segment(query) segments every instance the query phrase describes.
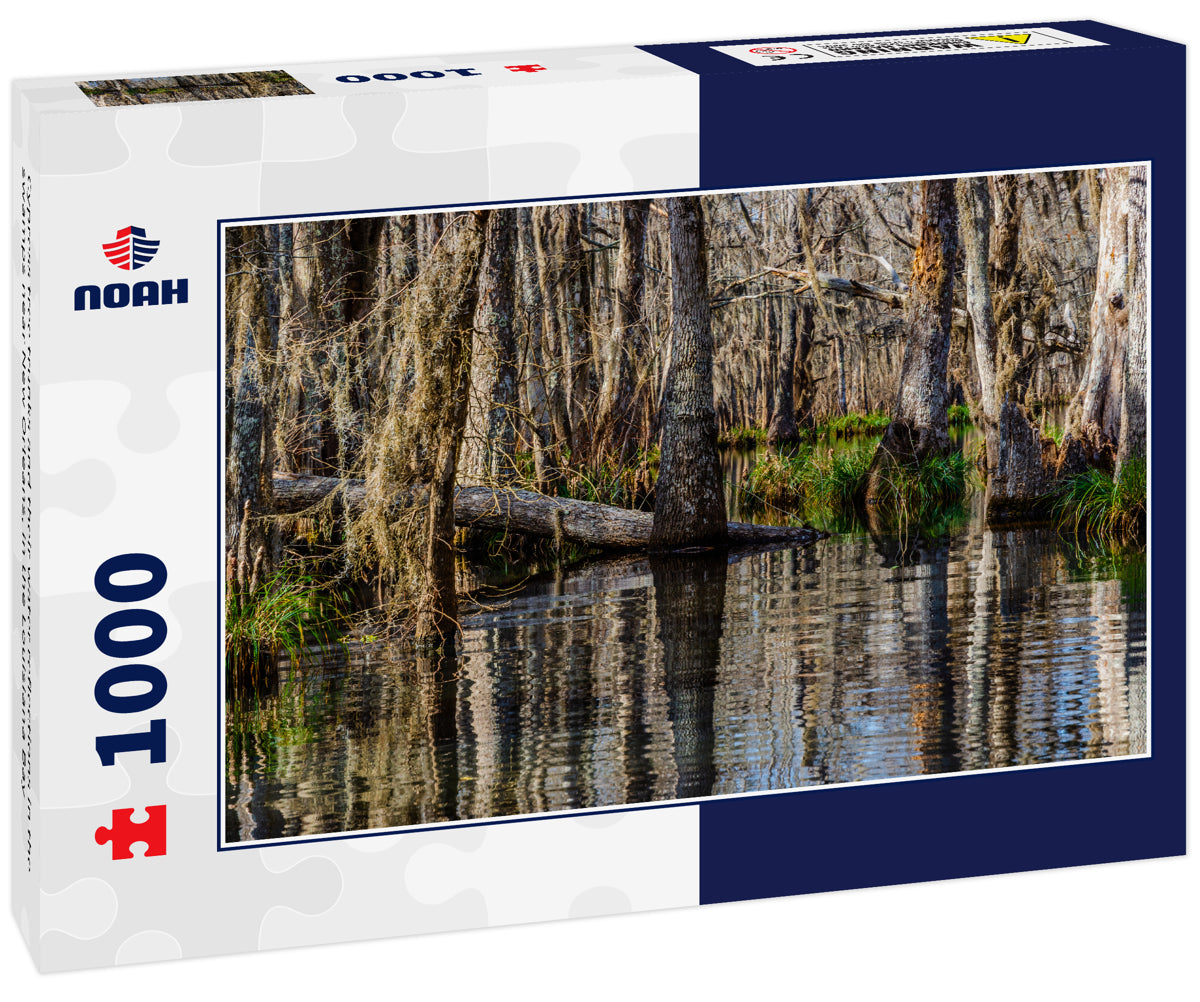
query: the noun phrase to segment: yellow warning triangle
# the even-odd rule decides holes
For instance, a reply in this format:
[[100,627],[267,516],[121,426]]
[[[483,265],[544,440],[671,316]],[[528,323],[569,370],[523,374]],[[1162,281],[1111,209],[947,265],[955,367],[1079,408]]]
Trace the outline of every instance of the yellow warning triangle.
[[992,35],[978,36],[971,36],[972,39],[999,42],[1004,42],[1016,44],[1026,44],[1030,37],[1030,33],[1022,33],[1020,34]]

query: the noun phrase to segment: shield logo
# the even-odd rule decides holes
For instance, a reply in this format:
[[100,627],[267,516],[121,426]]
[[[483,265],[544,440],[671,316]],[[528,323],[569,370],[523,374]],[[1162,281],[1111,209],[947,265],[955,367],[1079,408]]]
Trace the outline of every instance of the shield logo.
[[124,270],[136,270],[149,263],[157,253],[160,241],[147,238],[145,229],[130,225],[118,231],[114,241],[102,245],[105,256],[113,265]]

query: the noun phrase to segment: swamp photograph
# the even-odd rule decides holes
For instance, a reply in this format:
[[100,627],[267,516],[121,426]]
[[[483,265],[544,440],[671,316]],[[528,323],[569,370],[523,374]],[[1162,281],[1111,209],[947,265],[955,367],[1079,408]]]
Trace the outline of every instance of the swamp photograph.
[[224,840],[229,843],[1146,754],[1148,167],[1112,165],[1084,169],[226,225],[224,239]]

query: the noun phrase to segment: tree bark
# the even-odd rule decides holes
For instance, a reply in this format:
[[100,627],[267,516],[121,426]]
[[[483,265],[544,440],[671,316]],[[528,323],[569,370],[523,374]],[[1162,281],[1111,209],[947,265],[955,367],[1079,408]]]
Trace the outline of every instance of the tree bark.
[[511,483],[515,476],[516,417],[519,405],[518,374],[519,360],[515,327],[514,304],[516,234],[516,210],[492,210],[488,218],[484,256],[478,279],[479,288],[471,362],[470,400],[462,460],[462,481],[478,483]]
[[880,501],[886,494],[890,471],[898,463],[913,463],[948,451],[950,445],[947,414],[947,374],[952,318],[953,273],[957,246],[957,206],[953,179],[922,180],[922,212],[920,241],[914,255],[908,302],[908,328],[896,406],[870,466],[865,500],[869,506]]
[[280,306],[275,272],[278,267],[280,226],[232,228],[227,232],[227,258],[231,275],[227,282],[226,333],[226,459],[225,536],[228,579],[246,593],[252,581],[265,579],[277,559],[279,546],[278,534],[260,520],[263,513],[270,510],[271,473],[275,463],[275,422],[273,402],[276,393]]
[[651,544],[659,549],[705,543],[720,543],[727,539],[724,493],[717,447],[717,432],[713,393],[713,342],[709,302],[706,236],[701,201],[696,195],[667,199],[671,249],[671,359],[663,405],[663,429]]
[[814,404],[814,394],[815,384],[811,367],[811,349],[813,344],[815,327],[814,316],[814,304],[806,299],[797,303],[798,323],[795,372],[795,409],[798,427],[811,430],[815,427]]
[[456,254],[455,271],[445,289],[421,289],[423,295],[444,297],[447,305],[436,328],[418,333],[421,342],[418,377],[438,386],[431,398],[445,403],[439,415],[433,415],[426,445],[432,459],[432,477],[420,532],[420,551],[423,568],[416,605],[415,637],[418,643],[437,646],[452,643],[458,627],[458,608],[455,575],[455,526],[454,493],[457,463],[467,415],[472,330],[478,295],[477,280],[490,213],[484,210],[466,215]]
[[1090,316],[1090,347],[1088,365],[1078,393],[1070,408],[1068,432],[1085,444],[1092,462],[1111,467],[1120,432],[1126,348],[1129,335],[1130,297],[1132,287],[1129,213],[1130,209],[1130,167],[1106,168],[1101,199],[1099,243],[1096,285]]
[[[263,453],[264,405],[257,355],[248,329],[247,342],[234,395],[232,426],[226,451],[225,527],[226,587],[244,597],[252,591],[259,575],[254,573],[256,565],[261,573],[266,556],[266,537],[261,517],[264,511]],[[264,487],[269,492],[269,480]]]
[[782,327],[778,357],[776,364],[776,387],[773,410],[767,432],[768,445],[793,442],[799,439],[799,429],[796,422],[795,371],[798,345],[799,307],[795,302],[790,302],[782,312]]
[[518,230],[520,245],[519,276],[520,300],[519,312],[523,319],[524,343],[522,353],[524,372],[523,386],[525,410],[529,424],[529,435],[534,462],[535,483],[539,491],[544,491],[557,477],[551,445],[552,433],[547,372],[544,348],[545,338],[545,316],[540,282],[533,210],[524,206],[519,212]]
[[992,203],[987,177],[960,178],[957,184],[960,232],[964,251],[967,311],[972,321],[976,365],[980,382],[980,404],[985,432],[988,437],[989,464],[993,461],[994,441],[999,402],[996,396],[999,344],[990,276],[990,227],[992,223]]
[[1147,419],[1146,408],[1147,373],[1146,369],[1147,303],[1148,276],[1146,266],[1146,170],[1144,166],[1129,167],[1127,229],[1129,272],[1125,296],[1128,307],[1127,336],[1117,457],[1116,473],[1119,477],[1129,462],[1145,458],[1147,449],[1146,432]]
[[544,206],[535,210],[533,216],[533,232],[541,301],[543,306],[543,345],[550,350],[543,352],[543,379],[553,438],[558,447],[570,448],[572,443],[572,425],[564,375],[566,353],[563,352],[561,331],[563,324],[559,314],[558,303],[561,296],[561,261],[556,268],[555,249],[555,225],[554,206]]
[[625,461],[639,442],[644,402],[642,388],[637,383],[638,363],[644,353],[648,338],[644,309],[646,233],[650,202],[640,199],[620,203],[621,218],[620,243],[613,314],[612,357],[606,371],[596,435],[606,444],[610,443],[619,461]]

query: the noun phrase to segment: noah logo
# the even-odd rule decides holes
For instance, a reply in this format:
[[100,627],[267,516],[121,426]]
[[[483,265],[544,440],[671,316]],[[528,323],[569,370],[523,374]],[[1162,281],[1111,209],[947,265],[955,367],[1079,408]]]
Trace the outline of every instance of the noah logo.
[[[74,289],[74,310],[78,311],[178,304],[188,303],[188,279],[181,278],[176,280],[142,281],[131,284],[117,282],[104,285],[80,285]],[[101,244],[105,258],[116,267],[126,271],[142,269],[157,256],[161,241],[148,238],[144,228],[131,225],[118,230],[114,241]]]
[[161,241],[148,239],[144,228],[129,225],[118,231],[114,242],[102,244],[105,256],[113,265],[124,270],[136,270],[148,264],[157,253]]

